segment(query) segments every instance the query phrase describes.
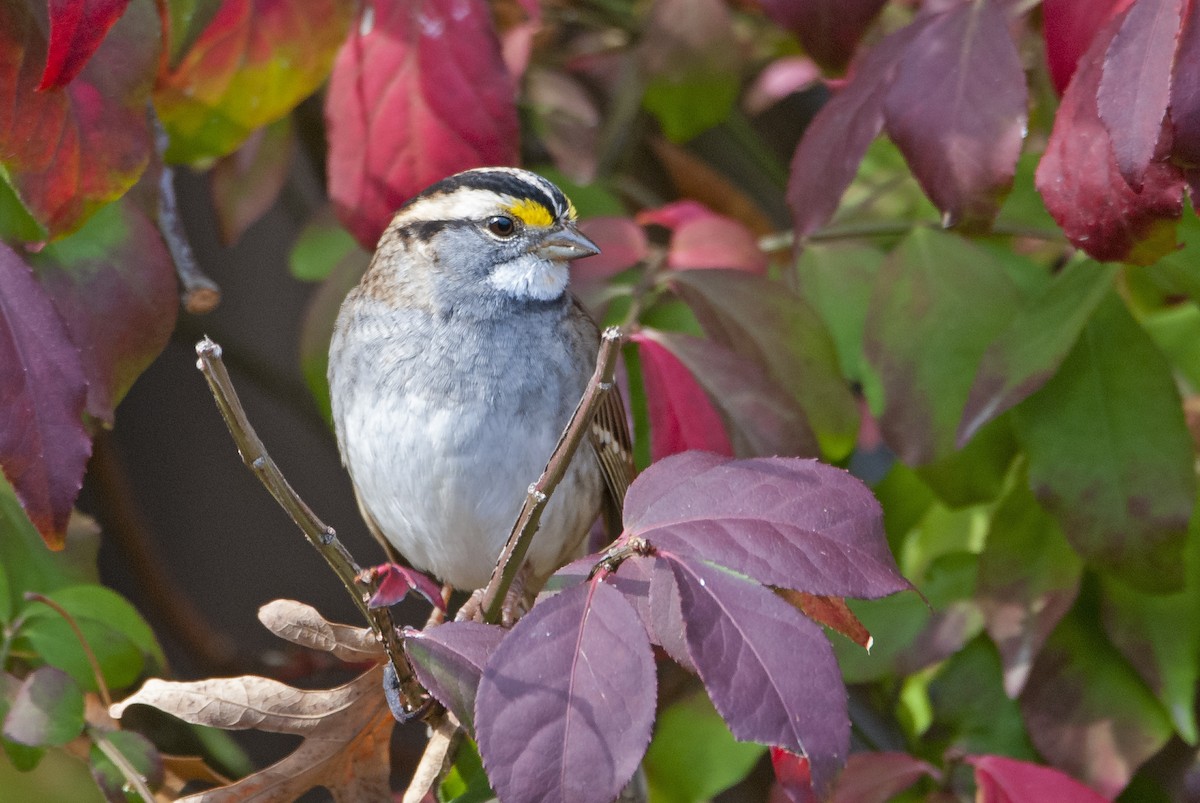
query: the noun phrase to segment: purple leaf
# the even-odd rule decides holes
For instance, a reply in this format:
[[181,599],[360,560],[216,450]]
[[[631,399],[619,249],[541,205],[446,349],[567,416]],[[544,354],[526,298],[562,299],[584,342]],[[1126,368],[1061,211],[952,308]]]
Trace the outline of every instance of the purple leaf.
[[501,799],[528,802],[610,803],[633,774],[649,743],[655,700],[655,669],[649,642],[636,613],[615,589],[598,581],[568,589],[536,605],[501,643],[487,663],[478,692],[475,715],[477,743],[491,783]]
[[1096,100],[1100,119],[1107,128],[1121,175],[1136,192],[1141,190],[1149,163],[1153,157],[1161,135],[1171,89],[1171,70],[1180,34],[1183,0],[1161,0],[1157,2],[1134,2],[1110,44],[1104,60]]
[[67,329],[51,301],[18,254],[0,242],[0,364],[0,467],[13,486],[24,510],[45,541],[54,548],[61,548],[74,501],[80,488],[92,445],[82,419],[88,387],[78,349],[71,341]]
[[672,570],[666,561],[655,558],[653,563],[650,586],[649,610],[655,641],[680,666],[694,673],[697,669],[688,651],[682,614],[680,593]]
[[795,33],[803,45],[806,52],[828,69],[839,71],[845,68],[849,63],[862,36],[885,4],[887,0],[759,0],[765,14],[779,25]]
[[[1174,129],[1173,153],[1177,160],[1190,165],[1200,164],[1200,16],[1194,12],[1187,15],[1177,50],[1175,68],[1170,88],[1170,119]],[[1197,204],[1198,200],[1193,189],[1193,205]]]
[[679,586],[689,651],[717,711],[723,716],[735,738],[786,748],[809,758],[814,788],[819,796],[828,792],[849,750],[849,724],[846,694],[832,649],[820,628],[767,589],[750,580],[703,561],[662,552],[669,561]]
[[824,226],[834,214],[842,195],[854,177],[870,143],[881,132],[884,122],[884,99],[900,57],[925,23],[918,21],[885,38],[855,64],[851,78],[820,110],[805,131],[791,162],[787,199],[792,211],[796,236],[803,238]]
[[486,661],[504,638],[506,631],[496,626],[467,621],[447,623],[421,631],[407,629],[404,634],[404,648],[423,687],[458,718],[469,731],[473,731],[476,694]]
[[3,734],[5,738],[27,746],[64,745],[79,735],[84,725],[84,698],[81,690],[67,673],[55,667],[42,666],[30,673],[20,684],[3,721]]
[[1025,127],[1027,98],[1023,68],[1004,15],[996,0],[961,4],[931,19],[906,49],[884,101],[887,132],[906,158],[921,187],[942,212],[947,225],[988,223],[995,215],[1000,200],[1012,182]]
[[[648,540],[655,547],[719,563],[765,583],[823,595],[874,598],[911,588],[898,570],[884,538],[880,506],[866,486],[845,471],[811,460],[780,458],[730,460],[703,453],[690,452],[655,463],[634,482],[625,500],[625,531]],[[671,476],[670,488],[662,488],[662,474]]]

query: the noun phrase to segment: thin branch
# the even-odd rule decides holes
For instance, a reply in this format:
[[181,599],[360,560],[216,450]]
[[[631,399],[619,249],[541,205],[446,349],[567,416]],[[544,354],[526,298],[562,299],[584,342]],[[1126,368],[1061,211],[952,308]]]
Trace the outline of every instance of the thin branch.
[[101,751],[118,769],[126,781],[142,798],[147,803],[153,803],[156,799],[148,786],[145,778],[107,737],[101,734],[94,737],[93,742]]
[[593,415],[604,394],[615,390],[614,375],[617,357],[622,340],[621,331],[613,326],[603,332],[595,371],[578,405],[562,434],[541,476],[528,490],[524,504],[484,591],[480,608],[486,623],[497,624],[501,619],[501,613],[506,595],[524,561],[526,554],[540,523],[540,517],[554,490],[565,475],[571,460],[588,433]]
[[382,642],[399,680],[405,709],[414,715],[422,709],[425,696],[408,663],[389,610],[385,608],[370,609],[368,602],[374,591],[372,584],[363,580],[364,573],[338,538],[333,528],[323,523],[291,487],[267,452],[248,420],[222,360],[220,346],[207,337],[197,343],[198,367],[207,380],[219,410],[229,429],[244,463],[249,467],[331,567]]
[[[833,225],[822,228],[804,238],[804,242],[836,241],[874,237],[889,237],[903,235],[916,228],[923,227],[944,229],[940,223],[929,221],[868,221]],[[1054,242],[1065,242],[1065,237],[1061,231],[1000,222],[992,226],[984,235],[1011,236]],[[759,249],[769,253],[793,248],[795,244],[795,234],[790,230],[767,235],[759,239]]]
[[112,704],[111,696],[106,684],[100,664],[90,644],[73,616],[59,603],[40,593],[30,591],[23,594],[25,600],[39,602],[49,607],[59,615],[70,627],[80,644],[94,676],[100,698],[106,709],[111,708]]
[[168,144],[168,136],[151,105],[148,113],[157,153],[162,164],[159,180],[156,222],[171,255],[182,290],[181,303],[189,313],[200,314],[212,311],[220,302],[221,293],[216,283],[203,273],[187,238],[178,210],[176,193],[174,185],[174,169],[161,160]]

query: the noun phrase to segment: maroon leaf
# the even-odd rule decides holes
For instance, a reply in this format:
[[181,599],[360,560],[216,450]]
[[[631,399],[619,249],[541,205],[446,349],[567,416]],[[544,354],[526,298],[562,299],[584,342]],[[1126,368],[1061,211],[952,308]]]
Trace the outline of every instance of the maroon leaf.
[[44,13],[45,3],[0,2],[0,60],[6,67],[0,71],[0,105],[6,112],[0,119],[0,168],[32,216],[53,237],[75,230],[97,208],[121,195],[134,184],[148,163],[151,144],[146,119],[146,107],[158,57],[160,25],[151,2],[134,3],[114,26],[74,81],[62,89],[36,92],[46,58],[46,40],[35,14]]
[[1043,28],[1047,58],[1053,84],[1060,95],[1065,91],[1075,71],[1078,61],[1087,50],[1096,34],[1112,16],[1126,9],[1134,0],[1043,0],[1042,6]]
[[571,266],[571,282],[586,281],[601,281],[632,267],[645,258],[648,248],[648,242],[644,229],[628,217],[611,216],[590,218],[580,221],[579,229],[602,249],[599,254],[574,261]]
[[433,0],[419,4],[398,0],[376,0],[365,3],[359,20],[337,57],[327,95],[326,112],[330,146],[328,164],[329,191],[339,215],[365,248],[371,251],[392,214],[404,201],[433,182],[460,170],[487,164],[515,164],[518,154],[518,126],[514,83],[503,62],[487,4],[481,0]]
[[873,638],[865,626],[850,609],[842,597],[817,595],[779,587],[776,593],[814,621],[838,632],[869,652],[874,642]]
[[827,69],[839,72],[848,65],[862,36],[885,4],[887,0],[760,0],[761,8],[773,21],[796,34],[803,45],[805,51]]
[[806,756],[810,763],[814,788],[819,796],[828,792],[849,749],[849,723],[845,690],[833,652],[819,627],[759,584],[707,562],[660,551],[670,564],[679,586],[689,652],[715,706],[736,738],[781,747]]
[[[798,431],[811,430],[824,454],[837,461],[847,456],[854,448],[859,418],[857,403],[840,369],[835,342],[821,317],[807,302],[780,283],[740,271],[714,270],[681,273],[672,277],[672,285],[695,314],[708,337],[765,368],[771,379],[789,396],[803,420]],[[774,450],[759,453],[816,455],[817,451],[787,451],[781,441]]]
[[271,208],[284,185],[291,165],[295,144],[290,117],[285,117],[275,123],[263,127],[251,134],[237,151],[217,161],[211,172],[211,190],[220,228],[222,241],[227,244],[235,244],[249,227]]
[[655,669],[649,642],[635,612],[615,589],[603,582],[595,581],[570,588],[536,605],[505,638],[487,662],[477,695],[475,718],[480,753],[493,788],[502,799],[526,801],[568,801],[610,803],[633,774],[649,742],[655,702]]
[[1057,770],[1023,761],[996,755],[966,756],[965,761],[975,767],[978,803],[1104,803],[1108,798]]
[[656,558],[653,561],[650,587],[649,610],[653,636],[657,644],[680,666],[694,673],[697,671],[687,647],[684,622],[682,614],[680,592],[673,572],[666,561]]
[[[823,595],[874,598],[911,588],[897,569],[883,533],[881,508],[867,487],[845,471],[811,460],[776,458],[716,461],[710,453],[686,453],[653,464],[632,484],[625,501],[625,532],[648,540],[653,546],[695,558],[710,560],[750,576],[763,583]],[[672,474],[669,486],[663,490],[658,474]]]
[[906,753],[894,752],[865,752],[852,754],[837,782],[831,803],[887,803],[925,776],[940,779],[939,771],[929,764]]
[[[745,359],[712,341],[687,335],[644,329],[633,338],[642,347],[641,354],[647,353],[644,344],[653,343],[679,362],[720,408],[729,426],[729,436],[735,453],[746,456],[763,454],[814,455],[820,451],[803,411],[766,373],[760,365]],[[705,444],[703,438],[692,438],[685,447],[719,450],[724,444],[717,438],[714,445]],[[681,413],[687,414],[690,409],[698,413],[701,409],[693,397],[687,400],[691,408],[679,406]],[[687,388],[681,377],[672,377],[675,394]],[[651,403],[652,434],[655,420]],[[648,392],[654,386],[648,378]],[[652,449],[656,457],[662,454]]]
[[796,754],[779,747],[770,747],[772,767],[778,784],[792,803],[817,803],[813,793],[810,762],[805,756]]
[[[1200,164],[1200,15],[1193,3],[1192,13],[1186,15],[1179,43],[1174,73],[1170,89],[1170,120],[1174,128],[1173,151],[1175,158],[1194,168]],[[1193,206],[1198,204],[1197,193],[1193,184]]]
[[476,695],[485,664],[507,633],[497,626],[468,621],[447,623],[421,631],[407,629],[404,634],[404,648],[423,687],[458,718],[469,731],[473,731]]
[[1117,165],[1123,178],[1135,191],[1139,191],[1161,135],[1171,89],[1171,70],[1180,33],[1184,0],[1166,0],[1162,2],[1135,2],[1125,16],[1105,55],[1096,99],[1099,116],[1111,138]]
[[1180,169],[1166,162],[1153,160],[1146,171],[1141,192],[1135,192],[1121,175],[1115,159],[1112,141],[1099,115],[1096,97],[1100,85],[1104,55],[1124,18],[1119,15],[1094,38],[1061,102],[1046,150],[1036,171],[1035,182],[1048,210],[1073,244],[1100,261],[1123,260],[1146,264],[1175,249],[1174,223],[1181,215],[1184,181]]
[[821,109],[806,129],[791,162],[787,199],[792,211],[796,236],[803,238],[824,226],[832,217],[844,192],[854,177],[870,143],[882,130],[884,122],[884,99],[900,58],[925,23],[917,21],[885,38],[855,64],[851,78]]
[[175,325],[178,308],[178,290],[173,264],[154,222],[133,203],[123,200],[101,209],[81,230],[29,257],[78,349],[88,384],[86,413],[111,426],[116,405],[140,375],[164,348]]
[[51,548],[62,548],[73,503],[80,489],[92,445],[82,419],[88,386],[78,351],[57,311],[27,265],[7,245],[0,243],[0,362],[0,466],[14,488],[25,512]]
[[930,20],[906,49],[884,103],[887,132],[906,158],[921,187],[942,212],[946,224],[980,225],[992,220],[1013,178],[1025,127],[1027,97],[1022,63],[997,0],[962,4]]
[[436,607],[442,611],[446,610],[440,586],[426,575],[410,568],[396,564],[386,564],[373,570],[378,583],[378,587],[368,603],[368,607],[375,608],[391,606],[402,601],[410,590],[415,590]]
[[37,90],[59,89],[75,78],[98,48],[111,27],[124,12],[130,0],[49,0],[50,32],[47,62]]
[[733,451],[723,424],[710,399],[689,371],[666,347],[642,333],[632,335],[631,340],[637,344],[645,384],[651,429],[651,453],[653,461],[689,449],[700,449],[728,454]]

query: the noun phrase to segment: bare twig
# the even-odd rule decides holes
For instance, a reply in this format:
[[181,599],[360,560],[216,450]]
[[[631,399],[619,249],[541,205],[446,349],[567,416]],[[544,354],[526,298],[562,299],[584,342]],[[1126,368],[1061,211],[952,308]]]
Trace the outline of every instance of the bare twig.
[[156,799],[147,784],[146,779],[105,735],[97,733],[93,738],[93,742],[101,751],[118,769],[125,780],[142,798],[147,803],[153,803]]
[[[220,290],[216,283],[202,272],[190,245],[178,211],[174,180],[174,169],[163,161],[159,178],[157,216],[157,225],[169,250],[182,288],[181,301],[188,313],[200,314],[212,311],[220,302]],[[168,143],[168,136],[151,106],[148,113],[158,155],[161,160]]]
[[389,610],[385,608],[370,609],[368,602],[375,589],[362,579],[362,570],[338,538],[333,528],[323,523],[291,487],[267,452],[248,420],[222,360],[220,346],[207,337],[197,343],[198,367],[204,375],[244,462],[255,474],[331,567],[382,642],[399,680],[405,709],[414,715],[423,708],[424,693],[416,679],[402,651],[402,646]]
[[495,624],[500,621],[504,600],[523,562],[533,537],[539,527],[541,515],[553,492],[565,475],[574,454],[587,435],[593,415],[604,394],[615,390],[614,373],[622,337],[621,331],[615,327],[604,330],[595,371],[576,409],[561,436],[541,476],[528,490],[524,504],[484,591],[480,607],[485,622]]

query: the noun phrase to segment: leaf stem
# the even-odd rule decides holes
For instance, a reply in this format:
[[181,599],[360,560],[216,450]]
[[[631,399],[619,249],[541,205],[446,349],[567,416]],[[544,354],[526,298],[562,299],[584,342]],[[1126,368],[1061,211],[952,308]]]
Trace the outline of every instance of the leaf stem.
[[572,458],[587,434],[595,411],[604,394],[615,390],[614,376],[617,357],[623,337],[620,329],[611,326],[603,332],[595,370],[582,397],[538,480],[529,487],[524,504],[484,591],[480,607],[485,623],[496,624],[500,622],[504,600],[522,565],[526,554],[540,523],[540,517],[553,492],[566,473]]
[[98,660],[92,648],[75,619],[61,604],[38,592],[29,591],[23,594],[25,601],[39,602],[54,610],[71,628],[79,642],[95,678],[99,695],[106,709],[112,707],[112,699],[103,676],[102,670]]
[[372,584],[364,581],[362,569],[337,537],[334,529],[320,520],[287,482],[249,422],[223,362],[221,347],[206,336],[195,346],[198,357],[197,366],[205,376],[220,412],[228,427],[244,463],[258,478],[334,571],[382,643],[399,680],[405,709],[414,715],[422,709],[425,695],[403,653],[401,642],[389,610],[385,608],[370,609],[368,602],[375,590]]

